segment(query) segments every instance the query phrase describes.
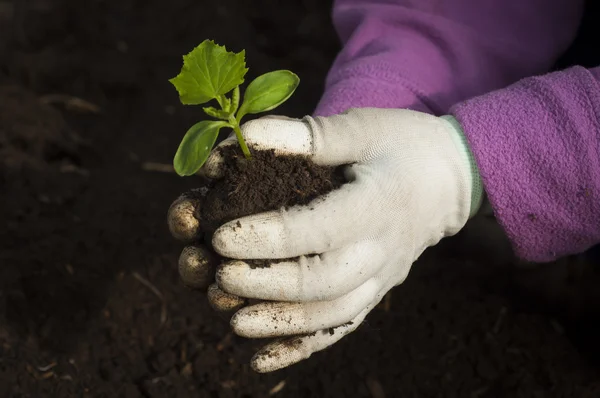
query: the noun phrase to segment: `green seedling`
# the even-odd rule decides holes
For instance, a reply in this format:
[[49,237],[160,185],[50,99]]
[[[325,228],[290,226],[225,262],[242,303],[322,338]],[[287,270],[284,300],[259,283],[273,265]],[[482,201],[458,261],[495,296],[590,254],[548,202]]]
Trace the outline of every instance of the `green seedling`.
[[284,102],[292,95],[299,83],[298,76],[287,70],[278,70],[264,74],[256,78],[247,87],[240,105],[240,87],[248,70],[245,61],[245,50],[238,53],[228,52],[225,47],[216,44],[210,40],[206,40],[183,57],[183,67],[177,76],[169,80],[178,91],[181,103],[185,105],[201,105],[216,99],[220,109],[211,106],[203,107],[204,113],[218,120],[200,121],[192,126],[187,132],[181,142],[174,158],[174,170],[181,176],[193,175],[201,168],[208,158],[222,128],[230,128],[234,131],[241,148],[246,158],[250,158],[251,154],[241,132],[240,123],[243,117],[248,114],[255,114],[272,110]]

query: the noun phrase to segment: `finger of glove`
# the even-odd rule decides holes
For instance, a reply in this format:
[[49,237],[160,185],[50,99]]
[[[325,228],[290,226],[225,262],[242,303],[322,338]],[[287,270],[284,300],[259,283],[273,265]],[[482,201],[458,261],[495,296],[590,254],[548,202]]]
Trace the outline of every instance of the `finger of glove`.
[[214,279],[214,275],[218,264],[218,259],[206,248],[200,245],[186,246],[180,256],[178,262],[178,267],[180,276],[184,284],[190,288],[199,289],[206,289]]
[[219,286],[225,291],[243,297],[277,301],[319,301],[332,300],[342,296],[360,286],[377,273],[384,262],[383,251],[373,241],[363,241],[345,247],[316,256],[302,256],[292,260],[270,263],[263,267],[259,267],[237,260],[226,263],[218,268],[216,279]]
[[221,312],[227,312],[236,310],[243,306],[247,302],[244,298],[224,292],[220,289],[216,283],[208,286],[207,296],[210,306],[215,310]]
[[306,206],[300,206],[248,216],[226,223],[215,232],[212,239],[213,248],[222,256],[234,259],[284,259],[305,255],[322,253],[340,248],[362,238],[368,234],[370,225],[357,225],[356,220],[366,219],[372,211],[371,202],[366,196],[370,189],[357,180],[352,183],[346,184],[325,196],[317,199]]
[[233,330],[239,336],[249,338],[257,338],[276,337],[311,333],[316,331],[333,327],[346,323],[351,320],[376,300],[379,288],[377,280],[372,279],[353,291],[337,299],[329,301],[299,303],[267,302],[243,308],[234,314],[230,322]]
[[172,203],[168,211],[167,220],[168,226],[172,236],[177,239],[184,242],[191,242],[197,237],[199,230],[199,221],[194,215],[198,207],[200,202],[198,198],[190,192],[182,195]]
[[281,339],[265,346],[252,357],[251,364],[254,371],[261,373],[267,373],[284,368],[299,362],[308,358],[314,353],[322,350],[332,345],[345,336],[357,329],[372,308],[366,308],[349,322],[334,328],[323,330],[311,335],[287,338]]
[[205,163],[201,169],[201,174],[209,178],[218,179],[223,177],[223,170],[222,166],[223,162],[223,158],[220,149],[233,145],[237,145],[237,140],[234,132],[225,139],[218,144],[211,152]]
[[[243,124],[240,128],[245,141],[248,146],[254,150],[263,150],[274,149],[276,154],[301,155],[309,156],[311,152],[311,133],[307,125],[300,120],[283,117],[271,116],[249,121]],[[223,154],[218,149],[227,146],[237,144],[237,137],[232,133],[229,137],[220,143],[215,150],[212,151],[203,168],[205,176],[212,178],[218,178],[222,177]]]

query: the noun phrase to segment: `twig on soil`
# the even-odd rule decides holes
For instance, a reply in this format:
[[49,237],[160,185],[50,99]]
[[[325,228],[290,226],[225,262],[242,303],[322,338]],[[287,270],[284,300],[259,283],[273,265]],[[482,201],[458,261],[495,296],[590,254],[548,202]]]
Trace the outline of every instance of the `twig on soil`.
[[160,299],[162,303],[160,320],[160,324],[161,328],[166,322],[167,318],[167,310],[166,301],[163,294],[149,281],[136,272],[132,272],[132,276],[149,289]]
[[507,311],[506,307],[502,307],[499,314],[495,324],[493,328],[493,333],[496,334],[498,333],[502,324],[502,322],[507,312]]
[[143,162],[141,166],[144,171],[158,172],[173,173],[175,172],[174,167],[170,164],[165,164],[153,162]]
[[193,373],[193,364],[188,362],[182,369],[180,373],[181,373],[181,375],[187,378],[191,377]]
[[284,388],[286,384],[286,380],[281,380],[281,381],[272,388],[271,388],[269,392],[269,397],[278,393]]
[[48,105],[52,105],[57,103],[62,104],[69,110],[86,113],[100,113],[101,111],[100,107],[88,101],[74,96],[63,94],[50,94],[39,97],[41,102]]
[[54,376],[56,374],[52,371],[46,371],[57,365],[55,362],[43,367],[38,367],[37,370],[43,374],[40,374],[36,373],[33,367],[29,364],[26,365],[26,369],[29,374],[33,377],[38,380],[45,380]]
[[48,372],[46,372],[41,375],[41,379],[43,379],[45,380],[50,378],[54,376],[55,376],[54,372],[50,371]]
[[55,362],[51,362],[51,363],[45,366],[41,366],[37,367],[38,371],[42,372],[46,372],[50,370],[56,366],[57,366],[57,363]]
[[63,173],[75,173],[86,177],[90,174],[89,170],[81,168],[75,165],[71,164],[64,164],[60,166],[60,172]]

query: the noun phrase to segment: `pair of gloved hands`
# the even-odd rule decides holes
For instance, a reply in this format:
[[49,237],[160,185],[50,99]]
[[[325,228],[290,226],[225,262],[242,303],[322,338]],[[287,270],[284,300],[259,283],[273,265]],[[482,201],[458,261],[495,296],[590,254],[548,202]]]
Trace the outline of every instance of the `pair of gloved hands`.
[[[295,363],[331,345],[355,329],[391,288],[404,281],[412,265],[425,249],[458,232],[480,205],[482,191],[477,169],[458,123],[451,117],[436,117],[415,111],[392,109],[354,109],[337,116],[296,119],[267,117],[248,122],[241,128],[248,144],[258,149],[275,149],[278,153],[306,155],[319,165],[346,165],[345,174],[349,182],[339,189],[307,206],[301,206],[245,217],[222,226],[215,233],[212,241],[214,249],[224,257],[236,259],[218,267],[212,297],[234,300],[239,297],[266,301],[240,308],[230,320],[235,334],[250,338],[282,337],[258,352],[252,359],[252,367],[259,372],[273,371]],[[251,267],[245,259],[284,259],[300,258],[296,261],[278,262],[267,268]],[[204,167],[208,176],[219,176],[219,151],[214,151]],[[194,228],[194,219],[169,220],[174,225]],[[189,250],[184,252],[189,264],[189,255],[202,255]],[[202,265],[202,258],[191,259],[195,266]],[[183,204],[193,210],[192,202]]]

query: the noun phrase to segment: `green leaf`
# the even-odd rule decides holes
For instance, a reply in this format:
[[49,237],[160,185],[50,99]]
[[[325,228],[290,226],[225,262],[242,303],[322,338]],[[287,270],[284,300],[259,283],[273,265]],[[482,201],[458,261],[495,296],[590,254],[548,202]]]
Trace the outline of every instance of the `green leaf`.
[[211,40],[205,40],[188,54],[183,57],[184,63],[180,73],[169,81],[174,85],[178,92],[182,103],[188,105],[202,104],[227,93],[244,82],[245,75],[248,70],[245,63],[245,52],[235,53],[227,51],[225,47],[216,44]]
[[220,130],[223,127],[229,126],[228,122],[220,121],[201,121],[190,128],[185,135],[180,145],[174,158],[174,168],[178,175],[183,176],[187,176],[192,175],[198,171],[203,165],[207,159],[215,143]]
[[269,111],[275,108],[287,100],[293,94],[299,83],[299,79],[297,75],[287,70],[278,70],[261,75],[252,81],[248,86],[244,95],[244,100],[241,106],[237,117],[238,121],[246,114],[252,114]]

